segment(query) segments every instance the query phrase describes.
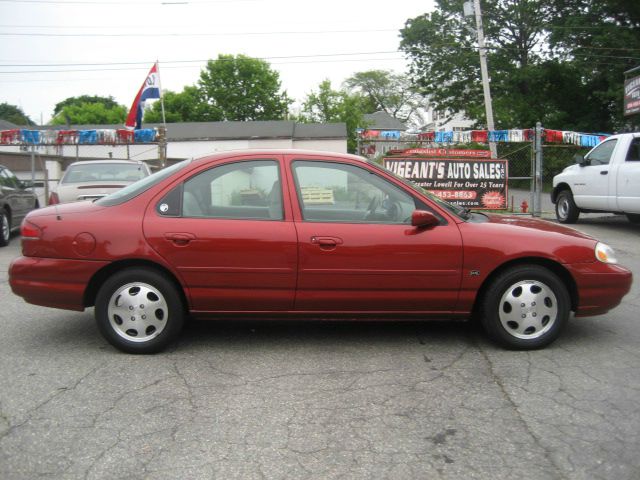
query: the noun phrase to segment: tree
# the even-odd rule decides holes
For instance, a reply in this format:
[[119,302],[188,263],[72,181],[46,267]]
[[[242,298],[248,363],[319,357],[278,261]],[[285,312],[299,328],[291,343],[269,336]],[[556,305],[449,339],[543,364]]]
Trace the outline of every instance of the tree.
[[385,70],[373,70],[369,71],[358,72],[345,80],[344,86],[354,93],[358,93],[363,97],[365,113],[373,113],[377,111],[384,111],[393,117],[405,122],[413,123],[418,127],[421,119],[418,111],[427,106],[427,99],[419,93],[418,89],[406,75],[401,75]]
[[[621,58],[621,46],[637,50],[640,46],[637,12],[637,2],[626,0],[499,0],[483,3],[483,19],[488,51],[488,59],[497,128],[530,127],[540,120],[546,128],[571,129],[586,131],[613,131],[621,123],[623,71],[639,60]],[[439,110],[462,111],[482,125],[486,126],[479,68],[479,59],[472,21],[463,17],[460,2],[449,0],[437,0],[435,11],[407,21],[401,32],[401,48],[412,59],[411,71],[421,89]],[[610,50],[602,50],[606,40]],[[602,63],[614,63],[608,66],[598,65]],[[603,56],[607,62],[598,61]],[[618,53],[613,54],[615,44]]]
[[366,101],[358,94],[351,94],[343,90],[339,91],[333,90],[329,80],[324,80],[319,86],[318,91],[309,93],[303,103],[302,111],[299,120],[303,121],[324,123],[337,122],[342,122],[346,124],[348,140],[347,141],[348,152],[355,152],[357,146],[356,129],[360,127],[366,127],[363,116]]
[[6,103],[0,103],[0,119],[5,120],[12,123],[20,126],[31,125],[36,125],[23,111],[20,107],[16,106]]
[[50,123],[53,125],[60,125],[71,124],[78,125],[97,124],[112,125],[124,123],[128,110],[125,106],[117,104],[112,97],[83,96],[79,97],[70,97],[63,101],[58,103],[54,109],[54,115]]
[[198,87],[203,103],[203,120],[211,121],[234,120],[238,121],[257,120],[277,120],[285,118],[291,101],[285,92],[280,92],[281,86],[278,72],[272,70],[267,62],[241,55],[219,55],[217,60],[210,60],[200,75]]
[[[175,122],[185,122],[206,121],[206,116],[204,111],[206,106],[199,90],[196,86],[187,86],[179,93],[168,91],[163,91],[163,100],[165,111],[165,118],[168,123]],[[156,101],[144,112],[144,121],[151,123],[158,123],[162,122],[162,111],[160,101]]]
[[54,108],[53,116],[55,116],[62,112],[65,107],[74,106],[79,106],[88,103],[93,104],[97,103],[102,104],[108,109],[112,109],[118,106],[118,104],[112,96],[106,97],[94,95],[95,96],[85,95],[75,97],[70,97],[56,104]]

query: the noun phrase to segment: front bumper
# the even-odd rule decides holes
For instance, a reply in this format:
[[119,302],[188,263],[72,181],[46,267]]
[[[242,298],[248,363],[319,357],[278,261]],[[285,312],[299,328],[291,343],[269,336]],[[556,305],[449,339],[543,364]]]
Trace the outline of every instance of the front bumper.
[[9,283],[14,294],[22,297],[26,302],[37,305],[55,308],[80,311],[84,310],[84,295],[90,280],[97,271],[106,266],[110,262],[30,257],[21,256],[12,261],[9,268]]
[[576,283],[578,297],[575,316],[588,316],[604,314],[621,303],[623,298],[630,290],[633,279],[632,272],[619,265],[596,262],[590,263],[565,265],[573,277]]

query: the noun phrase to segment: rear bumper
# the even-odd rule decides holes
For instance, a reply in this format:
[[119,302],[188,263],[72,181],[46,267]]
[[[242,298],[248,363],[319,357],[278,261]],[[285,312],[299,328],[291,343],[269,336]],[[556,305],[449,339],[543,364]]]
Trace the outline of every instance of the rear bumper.
[[620,304],[623,298],[630,290],[633,279],[632,272],[622,266],[593,262],[595,263],[565,265],[575,279],[578,293],[576,316],[590,316],[603,314]]
[[84,310],[84,294],[90,280],[95,273],[109,263],[107,262],[29,257],[22,256],[14,259],[9,268],[9,283],[13,293],[23,298],[26,302],[37,305],[49,307],[80,311]]

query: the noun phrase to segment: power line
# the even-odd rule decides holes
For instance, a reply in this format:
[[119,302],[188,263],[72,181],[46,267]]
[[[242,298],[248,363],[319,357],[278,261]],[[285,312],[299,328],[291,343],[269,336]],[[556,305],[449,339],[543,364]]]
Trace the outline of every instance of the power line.
[[303,35],[326,34],[367,33],[396,32],[398,29],[361,29],[359,30],[329,30],[291,31],[235,32],[203,32],[181,33],[32,33],[10,32],[0,32],[0,36],[29,37],[131,37],[206,37],[229,36],[248,36],[265,35],[269,36],[276,35]]
[[[0,67],[58,67],[97,66],[135,65],[149,65],[149,60],[144,61],[130,62],[113,62],[91,63],[61,63],[23,64],[0,64]],[[250,58],[256,58],[262,60],[276,60],[289,59],[333,57],[356,56],[369,55],[392,54],[397,54],[401,52],[395,51],[354,52],[344,53],[333,53],[321,54],[299,55],[258,57],[247,57]],[[161,62],[163,65],[181,63],[199,63],[206,62],[210,60],[215,61],[234,61],[237,59],[235,58],[180,60],[169,60]]]
[[134,0],[114,0],[108,1],[100,0],[96,1],[76,0],[63,1],[59,0],[0,0],[0,3],[15,3],[38,4],[69,5],[130,5],[134,4],[143,5],[170,5],[209,4],[213,5],[218,4],[230,4],[240,2],[252,2],[254,3],[260,0],[174,0],[156,1],[150,2]]

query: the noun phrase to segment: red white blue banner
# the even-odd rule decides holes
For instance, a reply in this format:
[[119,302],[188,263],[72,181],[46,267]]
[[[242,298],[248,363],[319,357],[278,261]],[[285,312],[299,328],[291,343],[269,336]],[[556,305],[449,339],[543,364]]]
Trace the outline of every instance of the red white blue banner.
[[140,129],[141,127],[143,112],[146,100],[151,99],[160,99],[160,81],[158,69],[158,64],[154,63],[147,77],[138,92],[133,102],[125,123],[126,128],[131,128]]

